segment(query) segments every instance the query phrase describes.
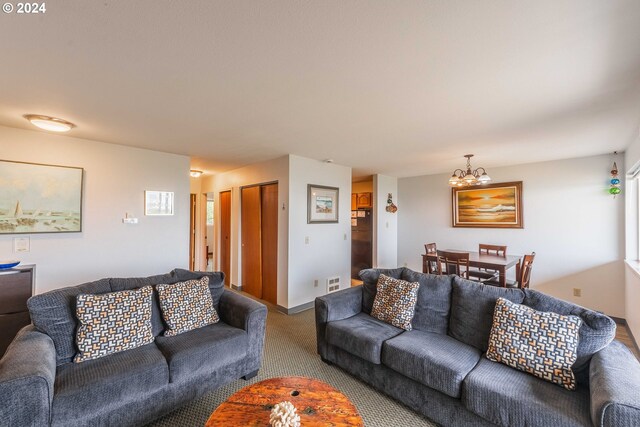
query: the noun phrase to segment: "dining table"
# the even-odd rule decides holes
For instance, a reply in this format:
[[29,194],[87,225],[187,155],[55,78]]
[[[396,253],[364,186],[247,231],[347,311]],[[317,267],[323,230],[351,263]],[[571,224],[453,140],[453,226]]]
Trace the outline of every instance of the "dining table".
[[[446,249],[447,252],[469,253],[469,266],[479,268],[497,271],[499,275],[498,280],[501,287],[506,287],[506,273],[510,268],[515,267],[516,269],[515,275],[517,279],[520,275],[520,264],[521,256],[517,255],[513,255],[499,256],[470,251],[451,249]],[[423,272],[428,273],[427,262],[437,262],[437,256],[434,252],[433,254],[422,254],[423,262]]]

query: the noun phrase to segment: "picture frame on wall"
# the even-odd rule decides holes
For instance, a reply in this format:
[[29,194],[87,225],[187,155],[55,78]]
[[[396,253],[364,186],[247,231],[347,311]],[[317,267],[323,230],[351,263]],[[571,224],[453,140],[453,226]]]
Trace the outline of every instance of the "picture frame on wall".
[[452,227],[483,228],[523,228],[522,187],[522,181],[518,181],[470,187],[452,187]]
[[339,188],[319,185],[308,184],[308,212],[307,223],[338,223],[339,219]]
[[84,169],[80,167],[63,166],[4,160],[0,160],[0,219],[0,235],[5,234],[71,233],[82,232],[82,202]]
[[166,191],[145,191],[145,216],[169,216],[174,215],[174,193]]

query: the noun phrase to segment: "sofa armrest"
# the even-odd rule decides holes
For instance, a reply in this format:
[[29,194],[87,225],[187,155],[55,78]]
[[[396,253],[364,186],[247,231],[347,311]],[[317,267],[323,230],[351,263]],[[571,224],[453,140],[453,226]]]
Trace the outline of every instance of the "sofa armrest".
[[627,347],[618,341],[613,341],[610,345],[601,350],[592,357],[589,370],[591,403],[591,416],[594,426],[613,427],[640,426],[640,364]]
[[247,373],[257,371],[261,365],[265,337],[267,310],[265,305],[242,295],[236,292],[225,289],[220,299],[219,312],[221,320],[232,326],[245,330],[248,334],[249,348],[246,359],[247,367]]
[[32,324],[22,329],[8,348],[0,363],[0,425],[12,426],[45,426],[50,425],[51,406],[53,398],[56,369],[56,354],[54,344],[50,337],[43,333],[36,331]]
[[354,316],[362,311],[362,285],[353,287],[320,297],[316,297],[315,304],[317,350],[322,358],[326,358],[326,347],[325,336],[326,324],[332,321],[345,319]]

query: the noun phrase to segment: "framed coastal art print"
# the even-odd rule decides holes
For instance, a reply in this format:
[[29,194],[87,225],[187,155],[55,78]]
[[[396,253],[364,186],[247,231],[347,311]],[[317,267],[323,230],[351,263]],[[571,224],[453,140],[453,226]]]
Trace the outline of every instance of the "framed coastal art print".
[[145,216],[169,216],[174,215],[174,193],[166,191],[145,191]]
[[0,234],[70,233],[82,231],[82,204],[83,168],[0,160]]
[[522,191],[522,181],[501,183],[472,187],[452,188],[452,227],[499,228],[523,228]]
[[335,187],[331,187],[308,184],[308,214],[307,223],[337,223],[338,219],[339,189]]

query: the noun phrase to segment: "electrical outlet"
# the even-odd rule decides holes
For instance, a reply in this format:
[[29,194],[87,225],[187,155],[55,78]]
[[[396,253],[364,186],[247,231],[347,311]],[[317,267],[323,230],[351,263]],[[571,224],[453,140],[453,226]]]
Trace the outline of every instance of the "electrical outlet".
[[309,236],[305,236],[305,244],[309,244],[310,242],[310,238]]
[[319,281],[320,280],[316,279],[314,281],[314,287],[318,287],[319,285]]
[[344,233],[344,239],[346,242],[347,238],[347,233]]
[[406,267],[408,267],[408,263],[406,262],[404,262],[403,266]]
[[581,297],[581,288],[573,288],[573,296],[577,297]]

